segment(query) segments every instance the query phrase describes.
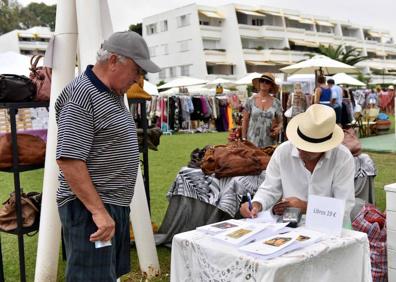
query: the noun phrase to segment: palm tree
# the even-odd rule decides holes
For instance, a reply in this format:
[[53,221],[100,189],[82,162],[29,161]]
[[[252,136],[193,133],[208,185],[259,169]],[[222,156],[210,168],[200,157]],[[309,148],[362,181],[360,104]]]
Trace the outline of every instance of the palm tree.
[[326,56],[338,61],[339,61],[352,66],[360,62],[368,59],[367,55],[362,57],[360,49],[353,47],[349,48],[348,50],[342,45],[337,46],[336,48],[331,45],[326,46],[321,44],[319,47],[319,53]]

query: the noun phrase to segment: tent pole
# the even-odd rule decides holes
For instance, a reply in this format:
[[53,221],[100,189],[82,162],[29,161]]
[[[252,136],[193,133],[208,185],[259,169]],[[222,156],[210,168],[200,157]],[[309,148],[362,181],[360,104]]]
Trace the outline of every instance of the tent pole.
[[58,176],[59,172],[56,160],[56,156],[57,128],[55,118],[54,106],[59,93],[74,77],[77,33],[75,1],[63,0],[58,0],[57,7],[55,37],[53,49],[53,54],[62,54],[53,57],[52,72],[51,95],[48,125],[48,133],[46,149],[46,156],[44,173],[42,202],[40,222],[35,273],[35,282],[47,281],[50,282],[57,281],[57,274],[59,251],[59,245],[61,234],[61,227],[55,198],[58,185]]

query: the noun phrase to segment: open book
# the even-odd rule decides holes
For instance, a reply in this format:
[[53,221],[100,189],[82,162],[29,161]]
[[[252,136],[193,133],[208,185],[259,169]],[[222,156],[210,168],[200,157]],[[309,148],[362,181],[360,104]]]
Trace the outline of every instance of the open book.
[[231,219],[211,224],[198,227],[196,229],[210,235],[215,235],[226,231],[232,228],[240,227],[245,225],[245,222],[240,220]]
[[293,231],[287,233],[274,235],[257,241],[253,243],[247,245],[240,248],[240,250],[253,254],[259,255],[260,259],[269,259],[280,256],[288,252],[308,246],[320,241],[323,235],[322,233],[302,228],[298,228]]
[[241,246],[255,241],[261,238],[270,236],[279,233],[288,223],[255,223],[245,220],[241,220],[244,224],[237,227],[231,228],[226,231],[212,237],[218,240],[236,246]]

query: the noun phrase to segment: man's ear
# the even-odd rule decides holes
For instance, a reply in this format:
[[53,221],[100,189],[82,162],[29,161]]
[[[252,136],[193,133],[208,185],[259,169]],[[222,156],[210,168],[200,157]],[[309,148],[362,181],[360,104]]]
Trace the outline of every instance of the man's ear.
[[113,54],[112,53],[108,60],[109,64],[111,70],[115,70],[116,65],[118,61],[117,55]]

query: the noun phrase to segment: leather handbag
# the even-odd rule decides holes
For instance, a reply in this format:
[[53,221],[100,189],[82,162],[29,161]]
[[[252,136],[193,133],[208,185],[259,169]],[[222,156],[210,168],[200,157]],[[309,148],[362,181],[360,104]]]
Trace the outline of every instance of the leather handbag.
[[[45,142],[39,137],[27,134],[17,134],[18,154],[19,161],[19,165],[38,165],[43,164],[45,160],[45,156],[46,146]],[[12,159],[12,140],[11,135],[12,134],[8,133],[0,137],[0,169],[12,168],[13,164]]]
[[35,55],[31,57],[30,64],[31,64],[30,71],[30,78],[35,85],[36,86],[35,101],[49,101],[50,99],[51,89],[52,69],[44,66],[37,67],[38,61],[44,56],[40,55]]
[[265,148],[259,148],[250,142],[248,141],[241,141],[237,140],[225,145],[218,145],[207,149],[203,160],[200,167],[205,174],[215,174],[216,178],[250,175],[258,175],[266,168],[271,156]]
[[[31,192],[27,194],[23,193],[21,195],[22,223],[22,227],[31,227],[34,223],[38,223],[40,212],[41,198],[41,194],[36,192]],[[16,201],[15,192],[11,192],[9,199],[5,201],[0,209],[0,230],[7,231],[7,232],[14,231],[17,227],[16,205]]]
[[35,94],[36,89],[35,86],[31,80],[25,76],[16,75],[12,74],[0,74],[0,102],[6,103],[7,102],[18,102],[31,101]]

